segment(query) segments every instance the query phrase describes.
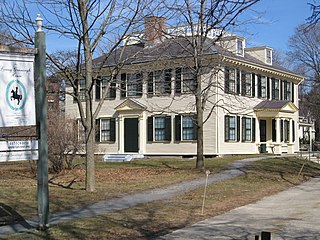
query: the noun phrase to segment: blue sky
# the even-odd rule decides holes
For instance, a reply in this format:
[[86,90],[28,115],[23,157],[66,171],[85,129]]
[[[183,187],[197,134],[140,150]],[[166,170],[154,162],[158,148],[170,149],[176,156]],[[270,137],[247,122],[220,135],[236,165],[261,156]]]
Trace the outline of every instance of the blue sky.
[[[314,1],[312,0],[261,0],[261,2],[257,3],[253,8],[261,13],[262,13],[262,17],[258,20],[259,24],[250,24],[246,32],[251,33],[247,36],[249,41],[248,42],[250,46],[261,46],[266,45],[278,50],[286,51],[288,46],[287,45],[289,37],[293,35],[296,27],[300,24],[304,23],[311,14],[310,5],[307,4]],[[245,14],[251,16],[257,16],[257,12],[250,11]]]
[[[311,15],[310,5],[307,4],[315,0],[262,0],[253,7],[254,10],[246,11],[244,17],[251,20],[251,24],[245,24],[245,31],[241,31],[239,35],[244,36],[247,40],[247,45],[251,47],[254,46],[269,46],[277,50],[285,52],[287,49],[288,38],[294,34],[294,30],[299,24],[304,23],[307,18]],[[60,49],[69,49],[74,47],[72,43],[64,39],[60,39],[55,36],[47,35],[47,49],[50,51]]]

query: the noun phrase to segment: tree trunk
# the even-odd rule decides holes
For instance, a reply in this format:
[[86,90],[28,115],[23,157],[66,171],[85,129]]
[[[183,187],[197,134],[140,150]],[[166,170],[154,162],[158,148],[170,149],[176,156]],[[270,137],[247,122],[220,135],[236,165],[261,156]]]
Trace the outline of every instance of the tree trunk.
[[86,191],[91,192],[95,191],[95,168],[94,149],[94,131],[88,129],[88,135],[86,146]]
[[199,76],[196,77],[197,81],[196,100],[196,104],[197,120],[196,125],[197,123],[197,152],[196,169],[204,169],[204,165],[203,142],[203,110],[202,103],[201,88],[202,90],[201,81],[201,77]]
[[203,144],[203,110],[201,106],[200,107],[197,111],[197,156],[196,165],[196,169],[204,169],[204,153]]

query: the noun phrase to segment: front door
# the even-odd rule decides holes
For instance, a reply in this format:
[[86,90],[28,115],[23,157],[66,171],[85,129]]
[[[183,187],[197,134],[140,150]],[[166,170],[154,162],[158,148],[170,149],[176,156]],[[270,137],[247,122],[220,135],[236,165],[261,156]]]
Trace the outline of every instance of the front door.
[[138,118],[125,118],[124,121],[124,151],[127,152],[139,152],[139,146],[138,141],[139,143],[138,126]]
[[265,142],[267,141],[266,132],[266,120],[260,120],[260,142]]

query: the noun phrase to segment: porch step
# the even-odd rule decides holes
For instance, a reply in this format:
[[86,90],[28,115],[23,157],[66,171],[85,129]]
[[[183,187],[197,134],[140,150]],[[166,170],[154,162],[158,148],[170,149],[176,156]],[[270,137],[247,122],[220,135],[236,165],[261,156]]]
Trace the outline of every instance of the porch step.
[[127,162],[132,160],[133,159],[144,158],[144,155],[142,154],[107,154],[103,156],[102,160],[106,162]]

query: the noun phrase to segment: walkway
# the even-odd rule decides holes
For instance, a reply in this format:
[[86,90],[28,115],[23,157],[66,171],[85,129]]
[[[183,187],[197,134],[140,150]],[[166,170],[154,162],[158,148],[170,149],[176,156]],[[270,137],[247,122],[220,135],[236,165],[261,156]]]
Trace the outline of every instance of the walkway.
[[263,231],[271,232],[272,236],[272,240],[320,240],[320,178],[315,178],[310,181],[298,186],[269,197],[267,197],[256,203],[237,208],[226,213],[200,222],[186,228],[178,230],[172,233],[159,238],[162,240],[204,240],[208,239],[231,240],[237,239],[246,240],[252,240]]

